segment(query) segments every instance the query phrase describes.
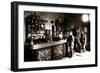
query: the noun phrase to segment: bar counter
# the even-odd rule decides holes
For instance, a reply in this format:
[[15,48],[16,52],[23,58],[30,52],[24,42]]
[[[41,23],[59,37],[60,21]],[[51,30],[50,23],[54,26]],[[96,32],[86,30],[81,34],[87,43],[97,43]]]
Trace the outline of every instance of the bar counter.
[[[33,45],[33,47],[31,48],[26,48],[32,50],[30,51],[31,55],[27,57],[29,58],[31,56],[30,60],[25,59],[27,60],[25,61],[46,61],[50,60],[48,61],[53,60],[58,60],[63,58],[64,56],[65,58],[66,52],[66,47],[65,46],[67,41],[65,40],[61,40],[59,41],[55,41],[44,43],[39,44],[37,45]],[[27,52],[27,51],[26,50],[26,52]]]

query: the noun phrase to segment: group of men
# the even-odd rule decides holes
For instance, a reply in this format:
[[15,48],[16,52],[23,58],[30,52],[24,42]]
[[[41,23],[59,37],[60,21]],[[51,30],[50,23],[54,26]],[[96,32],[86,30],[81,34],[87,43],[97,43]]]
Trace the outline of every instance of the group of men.
[[87,39],[86,33],[85,33],[83,28],[80,29],[78,26],[75,26],[71,31],[70,29],[67,39],[66,47],[68,48],[66,48],[67,52],[67,56],[70,57],[72,57],[73,53],[76,52],[81,52],[79,53],[84,52],[86,51],[86,47]]

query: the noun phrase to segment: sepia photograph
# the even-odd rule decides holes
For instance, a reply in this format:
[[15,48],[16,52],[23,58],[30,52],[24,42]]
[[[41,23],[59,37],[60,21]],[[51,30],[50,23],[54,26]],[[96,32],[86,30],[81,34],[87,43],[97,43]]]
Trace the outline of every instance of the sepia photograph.
[[91,23],[89,19],[90,19],[90,14],[86,14],[68,13],[60,13],[48,12],[30,11],[24,11],[24,24],[25,32],[24,49],[24,60],[25,62],[32,61],[47,61],[60,60],[64,60],[66,61],[67,59],[72,60],[74,60],[74,58],[78,58],[83,59],[85,57],[89,57],[91,49],[90,46],[90,29]]

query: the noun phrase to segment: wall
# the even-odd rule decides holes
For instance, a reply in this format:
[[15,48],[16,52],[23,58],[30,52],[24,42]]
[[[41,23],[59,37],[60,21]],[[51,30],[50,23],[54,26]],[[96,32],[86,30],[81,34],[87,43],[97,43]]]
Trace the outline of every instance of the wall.
[[[10,70],[10,52],[11,54],[10,49],[10,44],[11,46],[10,41],[10,27],[11,29],[10,24],[11,19],[10,8],[10,2],[14,0],[1,0],[0,3],[0,35],[1,33],[0,38],[0,73],[12,73]],[[31,1],[38,2],[53,3],[66,4],[70,4],[79,5],[77,4],[84,5],[91,5],[98,6],[98,13],[100,13],[100,7],[99,3],[100,5],[100,0],[21,0],[24,1]],[[81,68],[67,69],[53,70],[37,71],[34,72],[38,73],[56,73],[54,72],[58,73],[56,72],[62,73],[60,72],[67,73],[65,72],[70,73],[81,73],[79,72],[84,73],[88,73],[86,72],[91,73],[91,72],[95,73],[99,73],[100,71],[100,57],[98,58],[99,66],[97,67],[85,68]],[[98,51],[100,52],[100,46],[98,46]],[[98,14],[98,19],[100,19],[100,14]],[[100,33],[99,32],[98,37],[100,37]],[[98,24],[100,24],[100,21],[98,21]],[[98,29],[100,26],[100,25],[98,25]],[[100,56],[100,54],[99,52],[98,56]],[[30,73],[34,73],[32,72],[30,71]],[[97,30],[100,31],[100,29]],[[100,40],[100,38],[97,39]],[[100,43],[100,41],[97,42]],[[17,1],[19,0],[15,0]],[[28,73],[27,71],[26,73]]]

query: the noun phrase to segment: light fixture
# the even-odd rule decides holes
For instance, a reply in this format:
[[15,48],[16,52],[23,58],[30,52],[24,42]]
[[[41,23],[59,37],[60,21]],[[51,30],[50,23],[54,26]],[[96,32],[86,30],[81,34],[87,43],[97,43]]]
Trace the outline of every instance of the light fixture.
[[89,15],[85,14],[83,14],[82,17],[82,21],[84,22],[88,22],[89,20]]

